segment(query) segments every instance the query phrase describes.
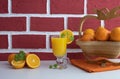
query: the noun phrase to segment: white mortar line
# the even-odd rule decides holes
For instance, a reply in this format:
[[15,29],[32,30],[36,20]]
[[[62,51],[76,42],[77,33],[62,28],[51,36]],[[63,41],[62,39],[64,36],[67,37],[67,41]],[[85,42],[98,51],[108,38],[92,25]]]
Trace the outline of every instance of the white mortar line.
[[30,32],[30,17],[28,15],[26,18],[26,32]]
[[64,29],[67,29],[68,27],[68,17],[64,17]]
[[75,36],[76,35],[80,35],[79,34],[78,30],[77,32],[73,32]]
[[11,50],[12,48],[12,35],[10,34],[8,34],[8,49]]
[[[77,17],[75,18],[80,17],[78,18],[83,17],[86,15],[84,14],[54,14],[50,15],[44,14],[0,14],[0,17],[28,17],[26,16],[32,17],[36,17],[49,18],[58,18],[71,17]],[[88,14],[91,15],[95,15],[96,17],[96,14]]]
[[10,31],[12,32],[4,31],[0,31],[0,34],[9,34],[10,33],[15,35],[22,34],[37,34],[46,35],[48,33],[53,34],[51,33],[58,34],[58,32],[46,32],[48,31],[44,32],[45,31],[41,32],[34,31],[28,32],[22,31],[18,32],[20,31]]
[[70,53],[81,52],[83,51],[79,48],[77,49],[68,49],[67,47],[67,52]]
[[21,50],[22,50],[28,53],[29,52],[51,52],[51,50],[43,49],[27,49],[29,48],[25,49],[19,48],[18,50],[17,48],[15,49],[13,48],[12,50],[8,49],[0,49],[0,53],[7,53],[7,52],[11,53],[15,52],[15,53],[20,51]]
[[2,33],[1,31],[0,35],[8,35],[10,33]]
[[[16,14],[13,13],[9,14],[0,14],[0,17],[24,17],[28,16],[33,17],[52,17],[50,18],[54,17],[53,18],[66,17],[83,17],[85,15],[83,14],[50,14],[52,15],[44,14]],[[92,15],[94,15],[93,13]]]
[[11,14],[12,12],[12,1],[10,0],[8,0],[8,13]]
[[47,0],[46,11],[47,9],[47,13],[49,16],[50,12],[50,0]]
[[[16,35],[24,35],[22,34],[26,35],[24,34],[33,35],[49,35],[47,34],[52,35],[59,35],[61,33],[59,32],[24,32],[26,31],[22,32],[12,32],[4,31],[0,31],[0,35],[9,35],[7,34]],[[78,35],[78,32],[77,31],[73,31],[74,35]]]
[[49,37],[50,37],[47,33],[46,38],[46,49],[50,49],[50,44]]
[[[15,52],[16,53],[20,51],[21,50],[25,51],[27,53],[32,52],[36,52],[47,53],[51,53],[52,51],[52,49],[11,49],[13,50],[9,49],[0,49],[0,53],[8,53],[6,52],[11,53]],[[71,53],[82,52],[82,50],[80,49],[67,49],[67,53]]]
[[47,35],[48,33],[52,35],[56,35],[60,33],[58,32],[43,32],[45,31],[41,32],[34,32],[30,31],[32,32],[16,32],[10,33],[14,35],[23,34],[27,34],[40,35]]
[[87,0],[84,0],[84,14],[87,15]]
[[104,20],[101,20],[101,26],[104,27],[105,27],[105,25]]

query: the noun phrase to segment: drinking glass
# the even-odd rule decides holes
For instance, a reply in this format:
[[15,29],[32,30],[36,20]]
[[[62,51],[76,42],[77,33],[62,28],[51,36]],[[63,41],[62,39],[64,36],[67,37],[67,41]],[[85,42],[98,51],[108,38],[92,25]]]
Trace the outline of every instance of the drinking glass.
[[56,35],[52,36],[51,36],[52,50],[55,57],[56,55],[56,63],[59,67],[63,69],[67,68],[67,60],[65,54],[66,56],[67,42],[67,38],[62,38]]

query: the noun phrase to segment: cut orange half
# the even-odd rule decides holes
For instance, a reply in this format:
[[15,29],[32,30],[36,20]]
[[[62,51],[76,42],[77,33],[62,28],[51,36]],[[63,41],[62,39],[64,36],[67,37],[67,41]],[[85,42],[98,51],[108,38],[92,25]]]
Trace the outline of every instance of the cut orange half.
[[25,63],[25,61],[24,60],[18,61],[13,60],[12,59],[11,64],[13,67],[14,68],[19,69],[24,67]]
[[73,43],[71,42],[74,40],[74,36],[72,31],[68,29],[65,30],[61,31],[60,36],[60,37],[65,38],[63,37],[67,38],[67,44]]
[[26,62],[28,66],[28,67],[32,68],[36,68],[40,66],[40,60],[38,56],[34,54],[28,54],[26,58]]

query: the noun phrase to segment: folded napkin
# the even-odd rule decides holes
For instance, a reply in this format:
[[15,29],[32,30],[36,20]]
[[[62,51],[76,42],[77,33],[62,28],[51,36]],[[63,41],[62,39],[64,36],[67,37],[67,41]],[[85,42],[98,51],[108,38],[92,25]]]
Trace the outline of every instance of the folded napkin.
[[112,62],[106,59],[101,58],[103,59],[100,58],[95,60],[91,62],[90,62],[84,59],[73,59],[69,60],[72,62],[70,63],[77,67],[82,69],[88,72],[99,72],[111,70],[120,69],[120,63],[118,63]]

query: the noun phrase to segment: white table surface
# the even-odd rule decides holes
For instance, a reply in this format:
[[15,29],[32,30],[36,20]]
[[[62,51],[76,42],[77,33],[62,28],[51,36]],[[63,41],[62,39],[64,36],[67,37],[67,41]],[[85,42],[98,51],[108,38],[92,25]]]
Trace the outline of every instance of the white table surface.
[[26,68],[20,69],[14,69],[9,65],[7,61],[0,61],[0,79],[120,79],[120,69],[111,71],[100,72],[94,73],[89,73],[74,66],[70,64],[69,64],[67,69],[62,70],[56,69],[50,69],[48,68],[50,64],[51,65],[55,63],[55,61],[41,61],[41,66],[39,68],[33,69]]

